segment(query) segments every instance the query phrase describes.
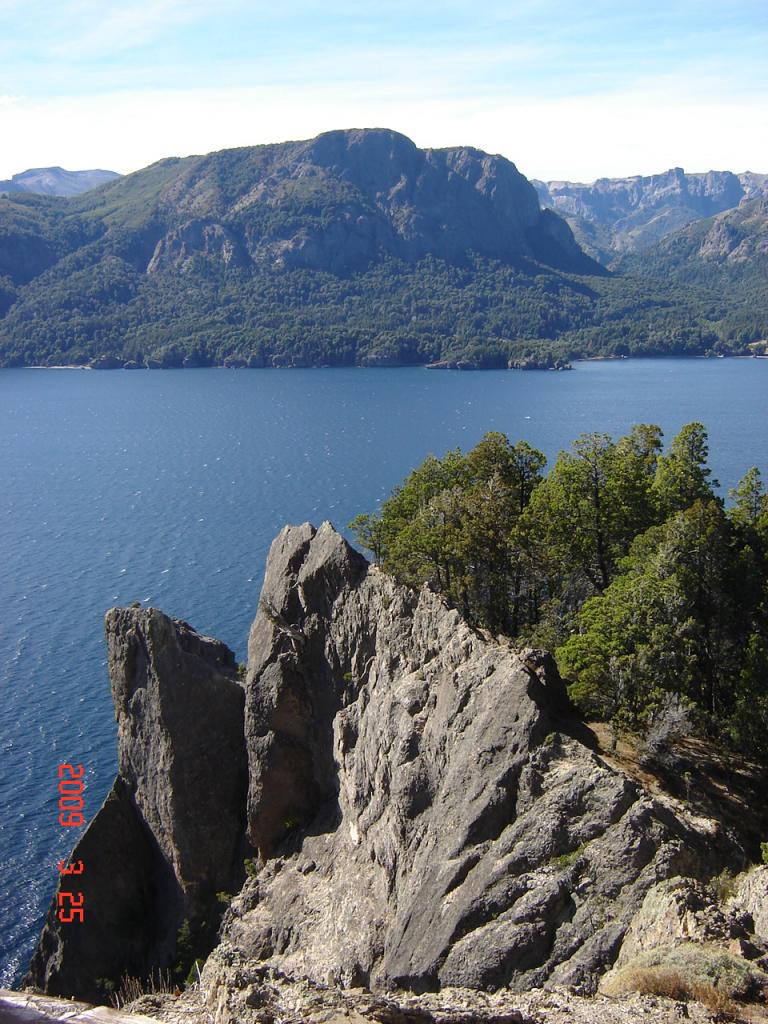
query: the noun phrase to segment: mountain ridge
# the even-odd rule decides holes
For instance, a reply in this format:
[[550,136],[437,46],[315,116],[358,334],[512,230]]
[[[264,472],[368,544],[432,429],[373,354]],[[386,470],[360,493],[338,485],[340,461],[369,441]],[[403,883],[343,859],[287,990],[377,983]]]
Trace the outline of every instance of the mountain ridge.
[[13,175],[10,179],[0,180],[0,195],[10,193],[27,193],[65,197],[77,195],[97,187],[121,176],[116,172],[100,169],[68,171],[59,166],[41,168],[31,168]]
[[654,175],[638,175],[621,178],[599,178],[590,183],[533,180],[541,203],[564,216],[584,248],[606,264],[622,253],[643,251],[662,239],[696,221],[736,207],[742,202],[768,194],[768,175],[748,171],[737,174],[729,171],[686,172],[679,166]]

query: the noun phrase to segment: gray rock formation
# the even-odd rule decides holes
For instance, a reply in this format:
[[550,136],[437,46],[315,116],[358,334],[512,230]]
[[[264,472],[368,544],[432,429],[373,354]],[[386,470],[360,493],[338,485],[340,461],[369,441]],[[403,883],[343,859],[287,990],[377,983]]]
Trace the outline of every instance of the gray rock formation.
[[198,634],[183,622],[172,620],[158,611],[129,608],[111,610],[105,619],[108,661],[118,729],[118,776],[112,791],[72,853],[71,862],[83,861],[83,874],[62,879],[59,889],[84,893],[84,923],[59,923],[55,897],[26,980],[50,993],[96,999],[104,995],[100,979],[117,982],[124,973],[140,977],[173,961],[179,929],[185,919],[201,943],[211,943],[218,922],[216,892],[236,889],[243,880],[246,768],[243,734],[243,691],[235,679],[234,655],[224,644]]
[[[652,884],[710,856],[695,829],[593,753],[567,718],[565,694],[550,657],[534,652],[516,652],[474,631],[428,589],[416,595],[365,563],[327,523],[316,532],[309,526],[285,529],[272,545],[259,612],[250,635],[245,727],[249,754],[249,835],[266,862],[257,878],[247,884],[225,919],[224,938],[245,957],[264,959],[285,973],[341,983],[426,990],[449,985],[522,988],[548,981],[593,988],[600,971],[613,960],[628,922]],[[714,860],[729,843],[716,837],[710,844]]]
[[754,934],[763,942],[768,944],[768,865],[763,865],[750,872],[739,880],[739,884],[733,900],[735,908],[747,914]]
[[567,220],[581,245],[592,255],[607,263],[619,253],[642,251],[689,224],[736,207],[742,202],[768,195],[768,176],[749,172],[737,175],[730,172],[687,173],[679,167],[657,175],[613,179],[603,178],[589,184],[560,181],[534,181],[541,205],[554,210]]
[[575,243],[568,225],[550,210],[541,211],[535,189],[508,159],[467,147],[421,150],[404,135],[385,129],[331,131],[309,141],[257,147],[237,152],[238,180],[231,184],[233,154],[226,151],[195,159],[195,166],[166,189],[163,214],[169,229],[158,241],[147,271],[151,273],[186,263],[197,254],[242,267],[252,263],[279,268],[305,267],[339,273],[362,267],[386,254],[414,261],[428,254],[451,261],[463,260],[469,250],[503,261],[533,259],[563,269],[593,274],[601,269]]
[[725,912],[718,904],[715,895],[709,888],[691,878],[674,878],[661,883],[649,891],[627,931],[615,966],[622,967],[639,955],[655,948],[686,942],[710,943],[714,942],[727,943],[730,939],[747,937],[747,932],[737,914]]
[[[115,792],[85,834],[93,849],[132,836],[140,868],[120,881],[134,886],[145,932],[128,932],[131,942],[151,948],[152,964],[172,957],[171,938],[182,917],[201,919],[211,892],[230,885],[237,872],[244,830],[256,852],[247,880],[223,918],[220,946],[203,973],[207,990],[226,989],[232,963],[312,983],[427,992],[454,986],[478,990],[563,984],[589,993],[618,953],[625,931],[652,886],[673,875],[711,872],[744,856],[725,830],[690,818],[681,805],[655,798],[593,751],[590,733],[571,717],[562,682],[548,654],[519,650],[473,629],[428,588],[415,594],[369,564],[327,523],[285,528],[272,545],[259,609],[250,635],[244,713],[229,650],[154,611],[114,610],[107,617],[110,672],[118,721],[119,774]],[[33,964],[31,979],[49,990],[85,994],[65,965],[72,963],[71,940],[50,919]],[[103,894],[88,898],[94,911],[113,913]],[[90,959],[90,977],[103,974]],[[77,941],[88,943],[88,922]],[[120,956],[118,937],[109,956]]]
[[112,609],[106,618],[108,661],[118,727],[118,776],[126,783],[140,813],[179,883],[186,910],[194,911],[198,903],[229,885],[242,857],[243,811],[246,772],[242,737],[243,691],[235,680],[235,657],[226,645],[196,633],[185,623],[173,620],[154,609]]

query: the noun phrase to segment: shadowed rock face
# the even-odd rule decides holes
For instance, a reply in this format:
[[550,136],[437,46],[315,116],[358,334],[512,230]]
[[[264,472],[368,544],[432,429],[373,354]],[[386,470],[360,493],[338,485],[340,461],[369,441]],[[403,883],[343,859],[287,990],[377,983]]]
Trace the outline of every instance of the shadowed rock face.
[[[246,831],[261,864],[225,914],[219,947],[203,973],[206,992],[226,987],[232,963],[254,964],[313,982],[429,991],[452,985],[478,989],[558,984],[594,991],[599,975],[614,961],[627,927],[648,891],[661,879],[737,862],[740,850],[713,826],[705,833],[676,806],[659,802],[593,752],[586,731],[570,717],[567,698],[551,657],[539,651],[519,651],[471,628],[434,593],[402,587],[366,561],[327,523],[285,528],[272,544],[258,613],[250,633],[244,709],[229,650],[155,611],[113,610],[107,617],[110,672],[118,721],[119,775],[115,790],[80,842],[90,844],[87,861],[105,872],[101,850],[132,843],[137,867],[120,878],[126,894],[109,903],[104,873],[87,905],[108,915],[101,933],[88,921],[74,943],[50,917],[29,977],[52,992],[86,993],[71,963],[85,957],[91,977],[114,976],[114,963],[134,964],[145,948],[149,964],[167,962],[181,918],[201,918],[215,889],[234,891]],[[112,928],[113,941],[97,954],[91,946]],[[122,922],[130,907],[143,907],[135,927]]]
[[51,993],[96,999],[103,995],[96,979],[119,980],[123,973],[141,977],[154,967],[166,967],[174,955],[177,932],[184,918],[205,937],[205,930],[215,926],[216,891],[236,889],[242,882],[246,766],[243,736],[243,691],[234,679],[235,657],[225,645],[196,633],[185,623],[170,619],[155,609],[112,609],[105,618],[108,660],[118,727],[118,777],[109,796],[74,849],[70,860],[84,862],[82,877],[64,880],[63,888],[84,893],[85,920],[62,925],[57,919],[55,898],[26,981]]
[[[24,983],[38,988],[52,995],[74,996],[97,1002],[105,996],[96,979],[119,980],[122,975],[142,976],[151,964],[164,931],[164,907],[174,899],[174,880],[146,829],[124,782],[118,778],[105,802],[73,850],[70,862],[82,861],[83,874],[63,879],[58,887]],[[83,894],[84,921],[61,924],[57,917],[57,896],[60,891]]]

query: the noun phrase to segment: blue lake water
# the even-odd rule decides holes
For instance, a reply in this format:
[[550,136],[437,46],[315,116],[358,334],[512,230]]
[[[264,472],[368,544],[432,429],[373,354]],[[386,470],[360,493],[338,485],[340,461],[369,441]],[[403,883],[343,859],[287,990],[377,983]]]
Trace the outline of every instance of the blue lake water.
[[271,539],[285,523],[329,519],[341,528],[359,511],[371,510],[426,454],[473,446],[487,430],[504,430],[514,441],[523,437],[552,457],[583,431],[620,434],[638,422],[658,422],[669,440],[686,421],[701,420],[709,428],[713,471],[726,491],[751,464],[768,473],[768,360],[640,360],[579,364],[571,373],[450,373],[413,369],[115,372],[8,370],[0,372],[0,794],[0,986],[13,984],[25,969],[55,883],[57,861],[68,853],[80,830],[58,827],[57,765],[64,760],[86,765],[88,818],[99,808],[115,771],[114,725],[102,632],[103,613],[111,606],[137,601],[152,604],[227,642],[244,661],[248,628],[256,609],[263,567]]

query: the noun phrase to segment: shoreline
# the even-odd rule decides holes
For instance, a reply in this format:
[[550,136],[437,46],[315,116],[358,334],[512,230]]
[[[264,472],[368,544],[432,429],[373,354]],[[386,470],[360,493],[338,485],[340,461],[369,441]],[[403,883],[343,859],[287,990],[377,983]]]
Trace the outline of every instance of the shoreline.
[[153,371],[206,370],[261,370],[372,369],[379,370],[402,369],[423,369],[462,372],[508,371],[513,372],[561,372],[574,369],[579,363],[620,362],[634,362],[640,360],[663,362],[671,359],[708,361],[723,360],[768,360],[768,353],[762,354],[705,355],[701,354],[691,355],[680,354],[623,356],[605,355],[586,356],[572,359],[569,365],[557,367],[529,366],[519,367],[499,366],[485,367],[470,365],[438,365],[422,363],[415,364],[407,363],[380,365],[349,364],[344,366],[316,365],[304,365],[226,366],[222,364],[188,367],[153,367],[145,366],[100,368],[85,364],[68,364],[16,366],[8,367],[0,366],[0,370],[27,370],[102,371],[111,372],[143,370]]

